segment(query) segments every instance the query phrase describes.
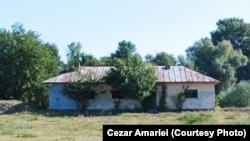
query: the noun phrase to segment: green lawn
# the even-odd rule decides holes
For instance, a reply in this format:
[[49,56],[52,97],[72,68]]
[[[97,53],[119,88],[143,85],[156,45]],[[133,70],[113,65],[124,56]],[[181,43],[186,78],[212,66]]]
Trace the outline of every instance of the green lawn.
[[115,115],[101,115],[95,116],[91,115],[85,116],[78,112],[59,112],[45,110],[29,112],[27,111],[16,112],[9,114],[0,113],[0,141],[102,141],[102,125],[105,124],[250,124],[250,111],[244,111],[235,110],[225,111],[219,110],[211,111],[198,111],[192,112],[188,111],[182,112],[163,112],[158,114],[140,113],[122,113]]

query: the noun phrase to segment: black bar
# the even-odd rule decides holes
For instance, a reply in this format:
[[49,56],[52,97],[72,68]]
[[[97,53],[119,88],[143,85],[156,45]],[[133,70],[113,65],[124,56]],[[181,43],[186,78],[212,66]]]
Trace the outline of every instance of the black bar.
[[250,141],[250,125],[103,125],[103,141],[116,141],[123,138],[125,139],[129,139],[133,140],[138,139],[155,139],[158,141],[168,141],[166,140],[176,141],[194,139],[201,139],[202,141],[206,140],[213,141],[221,139],[224,140],[231,139],[229,140],[246,141]]

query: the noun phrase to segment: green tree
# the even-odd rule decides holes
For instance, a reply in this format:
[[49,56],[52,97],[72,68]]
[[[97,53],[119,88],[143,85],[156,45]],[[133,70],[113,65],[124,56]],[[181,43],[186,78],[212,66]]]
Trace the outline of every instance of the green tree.
[[[211,32],[211,35],[213,43],[216,45],[221,42],[221,41],[226,40],[230,41],[232,45],[235,50],[241,50],[244,55],[248,57],[248,61],[250,58],[250,23],[247,23],[243,21],[245,20],[238,18],[224,18],[226,19],[219,20],[217,23],[217,28],[215,31]],[[249,61],[246,65],[242,66],[240,66],[237,70],[237,74],[238,82],[242,80],[250,80],[250,70],[250,64]]]
[[79,71],[75,71],[74,73],[76,80],[73,82],[65,83],[63,86],[63,93],[64,95],[73,99],[77,101],[79,105],[79,109],[86,110],[87,106],[88,106],[88,102],[90,99],[94,99],[97,94],[99,94],[99,91],[95,91],[97,90],[98,82],[98,78],[95,73],[90,71],[85,74],[83,74]]
[[221,81],[221,83],[220,84],[216,86],[216,91],[219,92],[222,90],[225,90],[235,84],[236,80],[235,75],[236,69],[240,66],[244,65],[247,61],[247,57],[242,54],[242,52],[234,50],[231,43],[228,41],[223,41],[214,46],[211,40],[207,38],[205,38],[198,41],[191,47],[190,47],[186,50],[187,56],[195,65],[199,71],[204,73]]
[[118,48],[115,53],[111,53],[111,59],[119,58],[122,59],[128,59],[134,52],[135,54],[136,48],[136,47],[132,42],[123,40],[122,41],[118,43]]
[[81,55],[81,59],[80,64],[84,66],[96,66],[100,65],[100,61],[92,55],[90,54],[86,54],[82,53]]
[[30,102],[34,102],[40,105],[43,105],[47,103],[47,99],[48,91],[47,87],[42,84],[42,81],[48,78],[57,74],[60,72],[60,58],[58,55],[58,51],[55,45],[43,42],[39,37],[38,33],[34,31],[24,29],[22,24],[17,23],[12,26],[12,31],[8,31],[4,29],[0,30],[0,87],[0,93],[1,98],[6,99],[21,99]]
[[80,64],[81,60],[80,61],[82,54],[81,52],[82,46],[80,42],[73,42],[69,44],[68,47],[68,55],[67,53],[68,60],[67,65],[68,63],[68,67],[70,70],[75,68],[76,66],[76,65]]
[[147,54],[145,57],[146,62],[153,62],[154,56],[151,54]]
[[122,65],[124,60],[119,58],[113,58],[113,59],[110,57],[104,56],[106,57],[101,57],[100,62],[99,60],[99,65],[102,66],[114,66],[119,64]]
[[165,52],[159,52],[161,53],[157,53],[155,57],[153,58],[152,62],[156,64],[157,65],[166,65],[164,66],[171,65],[175,65],[176,61],[175,57],[171,54],[169,54]]
[[181,65],[191,69],[195,69],[194,63],[190,60],[189,59],[189,58],[183,55],[179,55],[177,56],[178,64],[179,65]]
[[214,44],[215,45],[219,44],[221,41],[225,40],[229,40],[233,46],[234,49],[241,49],[243,54],[249,58],[250,56],[250,48],[249,44],[250,36],[250,25],[249,23],[245,23],[243,19],[237,18],[227,18],[220,20],[216,23],[217,27],[217,28],[215,31],[211,32],[211,37]]
[[13,97],[12,89],[11,88],[14,84],[13,85],[14,79],[12,75],[13,73],[14,66],[9,63],[15,62],[14,61],[14,57],[11,55],[14,54],[14,49],[15,48],[11,47],[13,43],[12,40],[12,36],[10,31],[6,31],[5,29],[1,29],[0,32],[0,81],[0,98],[5,99],[9,99]]
[[106,81],[107,84],[111,85],[114,90],[118,90],[122,93],[119,93],[127,98],[139,99],[142,100],[146,97],[150,95],[152,91],[154,91],[156,83],[155,67],[151,64],[144,62],[143,61],[141,57],[137,54],[132,56],[126,60],[120,60],[120,62],[116,64],[112,70],[107,74]]

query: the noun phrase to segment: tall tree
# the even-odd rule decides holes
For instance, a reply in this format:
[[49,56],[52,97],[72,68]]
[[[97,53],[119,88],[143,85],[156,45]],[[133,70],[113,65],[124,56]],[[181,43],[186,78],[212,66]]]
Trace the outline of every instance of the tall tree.
[[12,83],[16,80],[12,77],[13,72],[12,70],[14,69],[13,65],[10,64],[14,62],[14,58],[13,56],[14,52],[14,48],[12,47],[11,47],[13,43],[12,39],[12,35],[10,31],[6,31],[5,29],[1,29],[0,32],[0,81],[0,98],[5,99],[11,99],[9,98],[13,97],[11,87],[11,86],[15,85]]
[[243,19],[235,18],[224,18],[226,19],[219,20],[217,23],[217,28],[215,31],[211,32],[211,37],[214,44],[215,45],[224,40],[229,40],[233,46],[234,49],[241,49],[243,54],[249,58],[250,56],[250,40],[249,42],[250,36],[250,25],[249,23],[245,23]]
[[[217,29],[211,33],[212,40],[215,45],[224,40],[229,40],[232,44],[234,49],[237,50],[241,50],[244,55],[248,57],[248,60],[250,60],[250,23],[247,23],[243,21],[245,20],[238,18],[224,18],[226,19],[219,20],[217,23]],[[240,66],[237,70],[237,74],[238,82],[242,80],[250,80],[250,63],[249,61],[246,65],[242,66]]]
[[81,60],[81,54],[82,54],[81,52],[82,46],[80,42],[73,42],[69,44],[68,47],[68,55],[67,53],[68,61],[68,65],[69,69],[74,69],[76,65],[80,63],[81,62],[80,58]]
[[4,29],[0,29],[0,80],[1,78],[0,87],[1,98],[8,99],[21,99],[31,101],[35,101],[39,104],[46,103],[47,88],[42,84],[42,81],[52,76],[57,74],[60,70],[59,71],[60,58],[58,54],[57,48],[53,45],[48,43],[44,43],[39,37],[38,33],[34,31],[24,29],[22,24],[17,23],[12,26],[12,31],[7,31]]
[[153,62],[154,56],[151,54],[147,54],[145,57],[146,62]]
[[231,86],[236,82],[235,73],[237,68],[240,66],[244,65],[247,61],[247,57],[242,54],[242,52],[234,50],[232,44],[228,41],[223,41],[214,46],[211,40],[207,38],[204,38],[197,42],[186,50],[187,56],[195,65],[198,69],[200,71],[204,73],[221,81],[221,82],[217,87],[217,92],[220,92],[221,90],[225,90]]
[[100,63],[98,59],[93,56],[94,55],[82,53],[81,56],[81,60],[80,64],[84,66],[96,66],[100,65]]
[[125,60],[121,60],[119,64],[118,62],[115,67],[107,74],[106,81],[107,84],[111,85],[114,90],[116,90],[120,91],[120,95],[122,95],[127,98],[133,98],[137,99],[142,100],[146,97],[150,96],[153,90],[154,91],[155,90],[156,82],[157,76],[156,78],[155,71],[155,66],[149,63],[144,62],[141,57],[140,55],[136,54]]
[[124,41],[119,42],[118,44],[118,48],[115,53],[111,53],[111,59],[119,58],[122,59],[127,59],[136,51],[136,47],[132,42],[123,40]]
[[161,53],[157,53],[155,57],[153,58],[152,62],[156,64],[157,65],[175,65],[176,61],[175,57],[171,54],[169,54],[165,52],[159,52]]
[[181,65],[191,69],[195,69],[194,64],[190,59],[189,61],[189,58],[183,55],[179,55],[177,56],[178,64],[179,65]]

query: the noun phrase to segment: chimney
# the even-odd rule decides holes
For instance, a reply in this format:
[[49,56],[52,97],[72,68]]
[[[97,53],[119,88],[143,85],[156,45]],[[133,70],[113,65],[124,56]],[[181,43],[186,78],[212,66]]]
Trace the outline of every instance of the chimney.
[[166,70],[170,69],[170,65],[166,65],[165,68]]

